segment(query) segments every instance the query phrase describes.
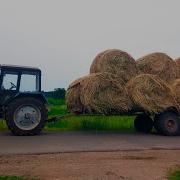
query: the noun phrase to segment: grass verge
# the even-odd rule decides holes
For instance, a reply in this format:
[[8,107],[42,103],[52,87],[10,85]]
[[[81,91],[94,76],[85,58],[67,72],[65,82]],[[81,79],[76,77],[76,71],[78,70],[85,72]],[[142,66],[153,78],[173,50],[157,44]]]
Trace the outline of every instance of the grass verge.
[[0,180],[37,180],[37,178],[21,177],[22,176],[0,176]]
[[127,116],[73,116],[54,123],[50,123],[46,125],[45,129],[48,130],[58,130],[65,131],[69,130],[92,131],[121,131],[130,132],[134,131],[133,122],[133,117]]
[[0,131],[4,131],[7,130],[6,122],[4,120],[0,120]]
[[180,168],[173,170],[170,171],[168,176],[168,180],[180,180]]

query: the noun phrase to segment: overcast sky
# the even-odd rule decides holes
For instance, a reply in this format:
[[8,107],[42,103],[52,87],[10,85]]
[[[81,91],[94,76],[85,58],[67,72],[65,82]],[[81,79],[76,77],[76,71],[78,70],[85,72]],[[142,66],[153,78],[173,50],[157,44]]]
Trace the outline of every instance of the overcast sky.
[[166,53],[175,58],[180,56],[180,1],[178,0],[0,0],[0,64],[6,64],[27,65],[41,67],[43,75],[42,87],[46,90],[50,90],[59,87],[67,87],[71,81],[79,77],[88,73],[90,65],[95,55],[101,51],[110,48],[117,48],[128,52],[136,59],[148,53],[156,51],[161,51]]

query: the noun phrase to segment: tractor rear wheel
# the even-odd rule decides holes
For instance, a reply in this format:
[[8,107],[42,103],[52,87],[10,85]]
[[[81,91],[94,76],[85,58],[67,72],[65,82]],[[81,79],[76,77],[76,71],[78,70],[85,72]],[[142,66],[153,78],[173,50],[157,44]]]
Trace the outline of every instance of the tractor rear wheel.
[[148,133],[152,130],[153,126],[153,122],[151,118],[147,115],[145,114],[140,114],[142,115],[138,115],[135,119],[134,122],[134,126],[137,132],[146,133]]
[[155,117],[154,122],[154,126],[158,133],[163,134],[161,135],[172,136],[180,135],[180,120],[177,114],[173,112],[168,111],[163,113],[162,113],[156,116]]
[[6,122],[8,127],[14,135],[21,136],[26,136],[35,135],[39,134],[45,125],[47,118],[47,111],[45,105],[38,99],[36,99],[32,97],[26,97],[22,98],[16,99],[8,105],[8,108],[6,114]]

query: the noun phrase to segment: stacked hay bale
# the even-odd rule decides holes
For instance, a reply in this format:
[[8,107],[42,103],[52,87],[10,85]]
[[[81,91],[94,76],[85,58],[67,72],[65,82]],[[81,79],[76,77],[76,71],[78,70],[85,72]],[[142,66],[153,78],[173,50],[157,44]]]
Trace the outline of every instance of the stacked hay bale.
[[176,79],[172,85],[172,88],[176,98],[178,105],[180,104],[180,79]]
[[[110,114],[114,114],[126,112],[130,111],[132,106],[125,86],[126,82],[133,77],[137,75],[137,69],[135,60],[129,55],[125,52],[115,49],[107,50],[97,55],[92,64],[90,70],[90,74],[84,78],[74,82],[69,87],[67,91],[67,103],[69,111],[73,113],[78,109],[79,113],[93,113]],[[81,108],[74,108],[77,100],[79,105],[80,103]],[[70,97],[73,93],[74,98]],[[76,84],[76,86],[73,85]]]
[[83,113],[84,109],[84,107],[81,101],[81,89],[83,80],[87,78],[85,77],[81,77],[83,78],[80,78],[76,80],[70,84],[68,89],[67,90],[66,96],[67,108],[71,113],[79,114]]
[[[112,50],[107,50],[100,53],[96,56],[90,68],[90,75],[84,77],[77,80],[70,85],[67,92],[67,102],[68,108],[71,113],[86,113],[115,114],[119,114],[132,111],[141,110],[151,113],[158,113],[170,107],[179,107],[178,104],[177,92],[175,92],[177,82],[173,84],[174,81],[178,76],[176,64],[169,56],[163,53],[153,53],[141,58],[136,61],[127,53],[116,49],[110,49]],[[180,79],[178,82],[178,87],[180,87]],[[180,97],[179,102],[180,104]]]
[[180,58],[176,58],[178,59],[175,59],[175,62],[177,70],[177,80],[176,78],[172,84],[172,88],[175,95],[178,106],[178,109],[180,109]]
[[113,74],[107,73],[95,73],[89,75],[84,82],[81,90],[82,94],[81,93],[82,104],[84,105],[86,113],[90,113],[111,114],[120,114],[120,113],[129,111],[131,108],[131,103],[128,96],[127,91],[125,88],[125,83],[123,79]]
[[171,85],[177,77],[177,69],[175,61],[166,54],[165,53],[155,52],[157,53],[152,53],[140,58],[136,61],[139,74],[141,74],[140,76],[136,77],[130,81],[127,85],[130,90],[130,94],[133,102],[134,102],[134,106],[136,106],[140,107],[146,111],[154,113],[162,112],[163,111],[170,107],[178,107],[177,100],[176,102],[175,94],[171,86]]
[[151,74],[156,75],[163,80],[167,82],[171,82],[175,79],[177,78],[177,73],[176,64],[169,56],[164,53],[162,53],[156,52],[158,53],[154,53],[150,54],[138,59],[137,61],[137,65],[139,73],[142,74]]
[[172,89],[165,81],[161,80],[158,76],[154,75],[146,74],[141,74],[130,80],[127,84],[127,88],[135,107],[137,107],[146,111],[150,113],[154,113],[161,112],[166,109],[170,107],[176,106],[176,102],[174,94]]
[[127,53],[123,51],[115,49],[110,49],[112,50],[107,50],[97,55],[94,60],[90,68],[90,73],[94,73],[105,72],[115,74],[120,77],[124,79],[124,81],[128,81],[129,80],[136,75],[137,75],[138,70],[136,66],[136,61]]
[[177,58],[175,61],[177,69],[177,78],[180,78],[180,58]]
[[179,105],[180,103],[180,58],[176,58],[178,59],[175,59],[175,61],[177,69],[177,78],[172,85],[173,90],[176,96],[176,98]]

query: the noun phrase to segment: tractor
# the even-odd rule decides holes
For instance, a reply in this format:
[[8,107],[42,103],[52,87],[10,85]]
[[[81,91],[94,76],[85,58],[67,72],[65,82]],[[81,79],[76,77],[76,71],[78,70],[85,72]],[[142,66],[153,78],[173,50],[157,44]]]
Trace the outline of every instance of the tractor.
[[18,66],[8,65],[0,65],[0,118],[6,120],[6,123],[11,132],[15,135],[24,136],[31,135],[35,135],[39,134],[45,125],[47,120],[47,101],[42,92],[41,91],[41,70],[37,68],[29,67]]

